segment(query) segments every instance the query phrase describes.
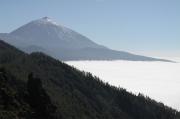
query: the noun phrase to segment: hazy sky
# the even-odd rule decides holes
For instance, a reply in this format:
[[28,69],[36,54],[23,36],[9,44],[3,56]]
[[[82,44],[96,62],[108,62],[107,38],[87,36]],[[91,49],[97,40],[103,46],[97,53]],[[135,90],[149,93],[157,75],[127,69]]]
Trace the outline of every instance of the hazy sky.
[[92,40],[96,42],[107,46],[113,49],[130,51],[136,53],[156,55],[171,56],[180,56],[180,0],[0,0],[0,32],[9,32],[30,21],[36,19],[46,16],[48,16],[56,21],[56,22],[71,28],[88,37]]

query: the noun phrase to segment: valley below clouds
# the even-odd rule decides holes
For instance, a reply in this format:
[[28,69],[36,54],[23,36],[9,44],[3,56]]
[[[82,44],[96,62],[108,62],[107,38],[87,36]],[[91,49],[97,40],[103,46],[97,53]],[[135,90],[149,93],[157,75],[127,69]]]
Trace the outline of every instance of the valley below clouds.
[[114,61],[70,61],[66,62],[66,63],[75,67],[81,70],[89,72],[98,77],[105,82],[108,82],[109,84],[127,89],[127,90],[136,94],[141,93],[157,101],[162,102],[166,105],[170,106],[180,111],[180,60],[179,58],[174,60],[178,62],[176,63],[164,62],[158,62],[160,61],[154,62],[132,61],[124,61],[120,60]]

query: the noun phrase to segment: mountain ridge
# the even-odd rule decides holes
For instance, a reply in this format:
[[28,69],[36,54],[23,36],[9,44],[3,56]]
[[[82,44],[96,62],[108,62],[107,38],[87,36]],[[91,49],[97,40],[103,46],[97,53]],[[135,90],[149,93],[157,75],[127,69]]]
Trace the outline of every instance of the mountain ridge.
[[[4,42],[0,40],[0,66],[8,71],[7,79],[12,80],[16,79],[23,82],[23,86],[26,87],[26,83],[28,83],[28,75],[31,73],[35,74],[42,82],[42,85],[48,96],[51,100],[53,104],[57,107],[57,112],[54,113],[60,118],[55,119],[92,119],[143,119],[180,119],[180,113],[173,109],[140,94],[137,96],[133,94],[128,92],[124,89],[115,87],[103,82],[98,78],[90,74],[91,73],[82,72],[58,60],[52,58],[42,53],[37,53],[27,54]],[[20,103],[16,110],[11,110],[14,109],[14,105],[10,105],[10,107],[5,109],[1,107],[6,106],[0,101],[0,113],[6,111],[5,117],[8,113],[14,114],[15,117],[24,118],[25,115],[19,114],[21,110],[19,107],[24,106],[19,102],[25,102],[26,108],[22,110],[27,115],[31,115],[31,108],[28,107],[29,103],[26,103],[24,99],[18,96],[14,96],[14,93],[7,93],[12,101],[16,99],[16,103]],[[17,90],[12,89],[7,84],[7,90],[13,90],[19,94]],[[26,94],[26,88],[23,88],[24,93]],[[14,78],[9,77],[10,73]],[[2,73],[0,69],[0,79]],[[41,105],[46,107],[46,102],[44,106],[44,104]],[[18,83],[16,83],[18,87],[20,88]],[[2,96],[0,90],[0,98]],[[39,117],[34,119],[40,119]],[[0,84],[3,82],[1,80]],[[38,98],[42,99],[41,97]]]
[[[100,45],[90,40],[90,39],[83,35],[77,32],[58,24],[49,18],[45,17],[40,19],[34,20],[22,26],[7,34],[0,34],[0,37],[10,44],[11,44],[25,52],[30,53],[34,52],[35,51],[40,51],[45,53],[55,58],[62,60],[121,60],[140,61],[161,61],[172,62],[169,60],[161,59],[137,55],[123,51],[119,51],[113,50],[102,45]],[[35,46],[31,48],[30,49],[31,46]]]

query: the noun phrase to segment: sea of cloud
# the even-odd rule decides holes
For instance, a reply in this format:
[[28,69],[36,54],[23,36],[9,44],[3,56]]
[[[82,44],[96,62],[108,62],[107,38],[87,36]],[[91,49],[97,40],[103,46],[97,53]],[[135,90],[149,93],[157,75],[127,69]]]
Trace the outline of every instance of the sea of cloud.
[[[180,110],[180,63],[160,62],[154,62],[132,61],[123,61],[119,60],[117,61],[70,61],[66,62],[66,63],[84,71],[91,72],[92,74],[97,76],[104,81],[110,83],[110,84],[115,86],[119,86],[128,90],[134,93],[139,93],[139,92],[156,100],[157,101],[161,102],[178,110]],[[176,61],[180,61],[179,58],[176,58]]]

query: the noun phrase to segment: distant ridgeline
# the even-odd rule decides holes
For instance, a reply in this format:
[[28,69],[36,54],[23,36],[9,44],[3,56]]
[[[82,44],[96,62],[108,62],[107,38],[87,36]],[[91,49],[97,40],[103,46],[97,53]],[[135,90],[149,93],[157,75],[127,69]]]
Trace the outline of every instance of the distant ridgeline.
[[149,57],[137,55],[122,51],[118,51],[110,49],[104,46],[98,44],[94,42],[85,36],[84,36],[79,33],[68,28],[58,24],[49,18],[47,17],[43,17],[45,18],[38,19],[30,22],[9,33],[0,34],[0,38],[13,45],[25,52],[27,53],[38,52],[42,52],[47,54],[53,57],[64,61],[69,60],[120,60],[141,61],[162,61],[171,62],[168,60],[160,59]]
[[93,76],[89,73],[82,72],[61,62],[41,53],[26,54],[0,40],[0,119],[180,119],[180,113],[172,108],[166,106],[140,94],[137,97],[133,94],[128,92],[124,89],[119,88],[112,86],[107,83],[102,82],[99,78]]

